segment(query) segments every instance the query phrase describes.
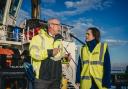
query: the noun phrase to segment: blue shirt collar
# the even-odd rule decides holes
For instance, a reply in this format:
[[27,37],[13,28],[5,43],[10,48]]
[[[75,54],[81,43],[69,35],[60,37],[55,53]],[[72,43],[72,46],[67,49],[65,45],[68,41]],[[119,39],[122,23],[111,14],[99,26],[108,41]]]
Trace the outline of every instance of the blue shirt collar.
[[95,47],[97,44],[96,40],[94,38],[93,40],[86,42],[90,52],[92,52]]

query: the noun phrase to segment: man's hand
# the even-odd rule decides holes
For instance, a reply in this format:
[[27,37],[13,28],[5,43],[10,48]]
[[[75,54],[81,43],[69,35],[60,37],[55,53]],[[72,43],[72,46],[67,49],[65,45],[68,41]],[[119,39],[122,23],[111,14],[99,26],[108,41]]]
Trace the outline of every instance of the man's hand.
[[70,59],[72,58],[70,53],[67,54],[66,53],[64,58],[68,61],[72,60]]
[[80,83],[76,83],[76,86],[80,89]]
[[53,51],[53,56],[57,55],[60,51],[60,48],[54,48]]

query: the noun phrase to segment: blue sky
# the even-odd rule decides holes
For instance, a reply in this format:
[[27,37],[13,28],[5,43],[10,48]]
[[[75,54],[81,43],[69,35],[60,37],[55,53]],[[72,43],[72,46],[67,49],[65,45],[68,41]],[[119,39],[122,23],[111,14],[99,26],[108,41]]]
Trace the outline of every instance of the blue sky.
[[[128,9],[128,4],[127,6],[128,0],[41,0],[40,7],[41,5],[41,19],[45,19],[46,20],[53,17],[60,19],[62,23],[70,25],[75,27],[74,28],[70,30],[79,38],[83,41],[84,41],[84,35],[87,28],[93,26],[98,27],[101,31],[101,40],[103,41],[107,41],[109,45],[110,54],[111,58],[112,65],[114,66],[118,65],[119,66],[128,65],[128,56],[127,58],[128,52]],[[18,23],[20,22],[26,18],[31,18],[31,5],[30,1],[32,0],[23,0],[23,4],[22,4],[20,12],[19,11]]]

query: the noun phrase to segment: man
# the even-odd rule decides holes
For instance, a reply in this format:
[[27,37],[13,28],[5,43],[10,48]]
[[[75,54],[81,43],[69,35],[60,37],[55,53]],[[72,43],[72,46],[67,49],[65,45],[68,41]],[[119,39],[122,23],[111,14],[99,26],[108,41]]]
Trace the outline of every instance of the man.
[[48,20],[48,28],[46,29],[41,29],[40,33],[32,38],[29,49],[31,57],[32,57],[32,64],[34,68],[36,75],[35,85],[35,89],[60,89],[62,68],[61,61],[62,56],[63,58],[64,53],[63,51],[62,40],[60,36],[58,37],[59,32],[61,31],[61,27],[60,22],[58,19],[53,18]]
[[111,87],[110,82],[110,73],[111,71],[110,58],[108,50],[108,46],[107,43],[101,43],[100,40],[100,32],[97,28],[93,27],[87,29],[86,38],[86,43],[81,49],[80,58],[78,62],[77,72],[77,76],[76,79],[77,79],[76,83],[80,83],[80,89],[106,89]]

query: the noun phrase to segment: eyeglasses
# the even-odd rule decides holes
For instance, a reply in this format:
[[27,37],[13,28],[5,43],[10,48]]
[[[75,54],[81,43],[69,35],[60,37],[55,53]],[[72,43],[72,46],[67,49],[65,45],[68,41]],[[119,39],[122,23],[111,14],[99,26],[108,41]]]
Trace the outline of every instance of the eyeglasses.
[[91,35],[88,33],[86,33],[86,35]]

